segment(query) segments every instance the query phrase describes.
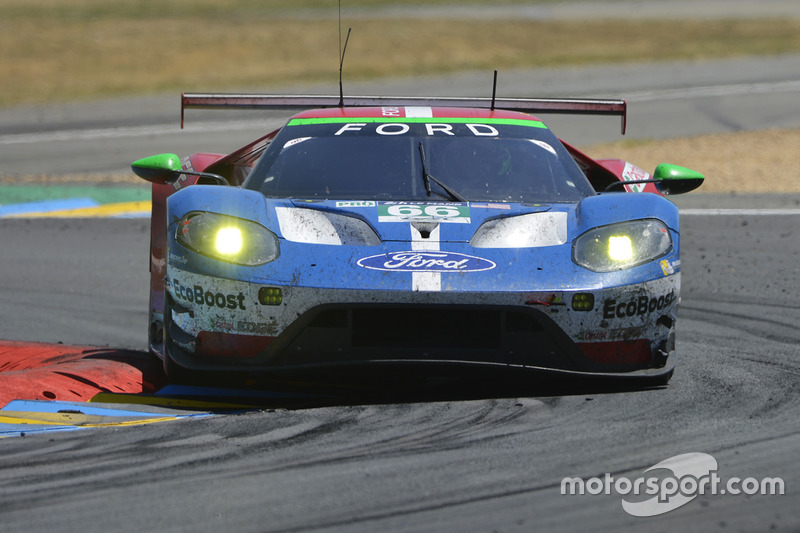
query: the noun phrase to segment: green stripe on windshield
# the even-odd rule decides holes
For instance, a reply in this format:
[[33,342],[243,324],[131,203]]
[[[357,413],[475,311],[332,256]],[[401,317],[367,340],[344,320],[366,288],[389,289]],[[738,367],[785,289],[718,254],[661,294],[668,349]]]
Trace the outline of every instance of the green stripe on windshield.
[[295,126],[329,124],[356,123],[422,123],[445,124],[490,124],[533,127],[537,128],[548,129],[541,121],[522,119],[485,118],[423,117],[321,117],[319,118],[296,118],[289,121],[288,126]]

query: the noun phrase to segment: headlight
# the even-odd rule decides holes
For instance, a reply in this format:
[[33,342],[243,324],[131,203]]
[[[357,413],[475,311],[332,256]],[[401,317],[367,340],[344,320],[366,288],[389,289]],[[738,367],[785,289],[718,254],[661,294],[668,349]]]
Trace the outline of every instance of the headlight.
[[592,229],[578,237],[573,244],[573,261],[580,266],[596,272],[609,272],[629,268],[652,261],[672,251],[672,240],[669,230],[664,223],[655,219],[646,219],[619,223]]
[[260,224],[230,216],[200,212],[191,212],[180,219],[176,232],[176,239],[182,245],[202,255],[231,263],[250,266],[265,264],[278,258],[279,254],[278,239],[274,234]]

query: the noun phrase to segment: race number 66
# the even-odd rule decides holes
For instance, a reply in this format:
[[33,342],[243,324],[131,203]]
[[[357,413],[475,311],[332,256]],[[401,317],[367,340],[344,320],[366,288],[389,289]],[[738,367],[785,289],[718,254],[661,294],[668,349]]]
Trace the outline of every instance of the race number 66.
[[393,216],[412,217],[426,216],[436,218],[458,217],[460,213],[459,209],[455,206],[439,205],[393,205],[388,208],[387,213]]

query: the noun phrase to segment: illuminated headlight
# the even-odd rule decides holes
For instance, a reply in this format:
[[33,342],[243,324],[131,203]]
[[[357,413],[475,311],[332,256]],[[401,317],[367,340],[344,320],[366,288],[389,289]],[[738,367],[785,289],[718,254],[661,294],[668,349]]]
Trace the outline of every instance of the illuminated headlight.
[[217,231],[215,241],[215,248],[221,255],[228,256],[234,255],[240,253],[243,247],[243,240],[241,231],[238,227],[232,226],[230,227],[222,227]]
[[179,222],[176,232],[176,239],[182,245],[202,255],[230,263],[251,266],[261,265],[277,259],[279,255],[278,239],[273,233],[259,224],[246,220],[219,214],[199,212],[193,212],[184,216]]
[[628,261],[633,258],[633,251],[632,242],[629,236],[625,235],[615,236],[613,235],[609,237],[608,246],[608,255],[613,261],[622,262]]
[[592,229],[578,237],[573,244],[573,261],[580,266],[596,272],[609,272],[634,267],[654,260],[672,251],[672,240],[669,230],[664,223],[655,219],[646,219],[619,223]]

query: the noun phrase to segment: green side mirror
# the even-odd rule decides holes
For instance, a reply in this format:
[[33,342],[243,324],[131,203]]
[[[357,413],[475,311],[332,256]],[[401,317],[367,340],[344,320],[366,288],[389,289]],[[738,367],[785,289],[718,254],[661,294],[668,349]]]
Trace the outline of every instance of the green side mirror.
[[676,165],[666,164],[661,164],[656,167],[652,179],[656,180],[655,186],[663,195],[681,194],[689,192],[699,187],[704,182],[704,176],[700,173],[690,169]]
[[181,164],[180,159],[176,154],[165,153],[146,157],[136,161],[131,164],[131,168],[136,175],[152,183],[166,184],[175,182],[181,176]]

